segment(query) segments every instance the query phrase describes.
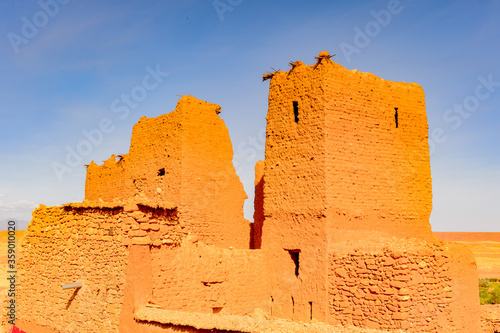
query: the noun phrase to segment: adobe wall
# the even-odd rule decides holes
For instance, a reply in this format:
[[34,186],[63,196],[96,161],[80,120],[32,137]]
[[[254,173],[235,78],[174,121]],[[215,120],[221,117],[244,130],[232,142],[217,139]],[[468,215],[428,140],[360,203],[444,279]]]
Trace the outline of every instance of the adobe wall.
[[268,292],[267,277],[261,272],[264,265],[262,252],[249,250],[227,249],[215,248],[198,242],[193,244],[185,244],[177,249],[161,247],[163,248],[151,248],[153,287],[152,298],[167,309],[191,312],[214,313],[241,315],[254,312],[255,307],[265,311],[269,309],[270,303]]
[[[273,302],[273,315],[296,320],[310,320],[312,307],[313,318],[326,322],[328,314],[327,281],[328,275],[328,257],[326,177],[326,143],[324,136],[325,113],[323,111],[323,88],[320,83],[325,79],[320,71],[303,70],[306,66],[302,64],[287,72],[278,72],[271,78],[269,96],[269,109],[267,117],[264,182],[263,189],[263,210],[264,220],[262,232],[262,249],[266,252],[271,281]],[[295,122],[293,101],[300,100],[300,96],[311,96],[299,106],[298,122]]]
[[[262,273],[263,257],[259,251],[215,248],[198,242],[191,236],[187,236],[181,244],[173,246],[160,246],[132,245],[130,249],[129,262],[126,274],[125,299],[120,319],[119,332],[126,333],[180,332],[209,332],[203,329],[194,329],[196,322],[191,319],[202,314],[218,316],[227,315],[246,316],[254,312],[255,307],[268,312],[269,305],[267,280]],[[163,325],[157,320],[138,320],[138,308],[159,309],[174,313],[175,324]]]
[[[267,280],[261,271],[264,265],[262,252],[258,251],[217,248],[203,244],[179,218],[178,213],[173,205],[134,202],[112,204],[108,203],[87,202],[79,204],[69,204],[62,207],[43,207],[36,210],[20,249],[18,292],[18,326],[25,329],[42,330],[49,332],[88,332],[105,331],[136,332],[139,326],[134,319],[134,313],[137,307],[152,302],[168,309],[210,313],[217,312],[241,315],[252,312],[256,307],[267,311],[269,307]],[[83,288],[62,290],[61,285],[83,281]],[[148,331],[148,325],[142,328]]]
[[[101,329],[116,331],[118,327],[120,310],[124,294],[125,272],[128,252],[126,247],[121,244],[121,229],[118,221],[124,215],[112,207],[104,209],[92,208],[83,210],[58,207],[43,207],[35,210],[24,239],[20,246],[18,266],[17,320],[16,325],[28,331],[34,325],[39,325],[52,332],[95,332]],[[62,290],[61,285],[83,281],[83,288]]]
[[[172,230],[182,230],[182,235],[174,237],[177,241],[168,239],[154,240],[150,243],[131,240],[126,274],[125,297],[124,305],[120,317],[119,331],[123,333],[136,332],[150,333],[160,331],[160,325],[165,332],[178,332],[178,325],[163,325],[134,320],[139,306],[150,306],[168,310],[212,314],[223,314],[242,315],[253,312],[256,307],[268,311],[269,305],[267,277],[262,273],[263,255],[261,251],[219,248],[202,243],[197,236],[189,232],[179,219],[168,222]],[[151,237],[153,231],[149,230],[146,237]],[[189,326],[190,322],[186,322],[182,326]],[[143,230],[141,222],[138,229]]]
[[316,70],[321,70],[326,77],[325,83],[326,117],[325,127],[327,152],[326,163],[328,213],[330,236],[333,241],[376,238],[382,236],[389,236],[433,239],[429,222],[432,205],[432,190],[428,141],[428,128],[423,89],[418,84],[387,81],[372,74],[348,70],[333,62],[321,63]]
[[132,198],[158,201],[175,202],[182,217],[191,230],[208,244],[226,247],[248,248],[250,240],[250,227],[248,221],[243,218],[243,206],[246,195],[232,163],[233,153],[228,131],[222,119],[218,116],[220,106],[202,101],[187,95],[180,99],[175,110],[165,115],[153,118],[142,117],[134,127],[129,153],[121,156],[118,160],[113,156],[100,166],[92,162],[88,167],[85,194],[85,200],[101,200],[108,202]]
[[[16,300],[18,307],[18,326],[27,330],[32,328],[38,331],[44,326],[47,331],[62,332],[95,332],[101,330],[112,332],[118,331],[123,308],[127,301],[127,287],[133,279],[142,278],[140,274],[127,275],[131,270],[130,257],[138,256],[133,249],[154,246],[177,246],[189,234],[179,224],[179,220],[174,206],[167,204],[148,206],[144,204],[126,203],[111,204],[91,202],[77,204],[68,204],[61,207],[42,207],[35,210],[24,239],[20,244],[18,292]],[[63,290],[61,285],[82,282],[84,286],[79,289],[71,289]],[[135,295],[135,301],[146,303],[139,295]],[[143,263],[133,263],[134,269],[138,269]]]
[[[475,263],[457,257],[457,253],[467,250],[441,242],[435,243],[413,240],[399,240],[392,239],[383,244],[371,243],[337,244],[330,249],[330,286],[329,291],[331,322],[380,329],[394,329],[401,328],[413,332],[479,332],[479,300],[477,290],[468,287],[477,281],[477,275],[457,274],[456,267],[467,267]],[[464,288],[469,288],[466,295],[462,292]],[[467,268],[465,272],[473,272]]]

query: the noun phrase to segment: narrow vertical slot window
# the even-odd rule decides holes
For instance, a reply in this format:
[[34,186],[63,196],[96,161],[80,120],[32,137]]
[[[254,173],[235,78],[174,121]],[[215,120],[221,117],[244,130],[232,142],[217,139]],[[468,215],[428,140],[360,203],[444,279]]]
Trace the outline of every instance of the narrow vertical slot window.
[[300,250],[288,250],[288,251],[290,255],[292,260],[293,260],[295,267],[295,276],[299,277],[299,258]]
[[295,122],[297,123],[299,120],[298,102],[297,101],[293,101],[293,107]]

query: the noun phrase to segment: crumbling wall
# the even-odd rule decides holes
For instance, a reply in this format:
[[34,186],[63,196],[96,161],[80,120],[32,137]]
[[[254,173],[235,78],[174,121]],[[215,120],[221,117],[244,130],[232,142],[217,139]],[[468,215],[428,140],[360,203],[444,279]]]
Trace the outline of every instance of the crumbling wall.
[[[127,263],[127,248],[121,244],[121,230],[119,221],[124,215],[116,207],[76,209],[60,207],[40,207],[33,212],[33,219],[29,225],[25,237],[20,246],[18,269],[18,291],[16,295],[17,309],[17,325],[27,331],[38,332],[37,324],[53,332],[94,332],[104,329],[111,332],[117,330],[119,314],[123,300],[125,277],[125,267]],[[61,285],[83,281],[83,288],[62,290]]]
[[119,200],[126,200],[130,198],[156,200],[164,200],[168,202],[180,202],[182,145],[181,140],[182,128],[179,115],[170,113],[154,118],[141,117],[138,123],[134,125],[131,141],[130,153],[115,157],[114,155],[99,166],[92,161],[87,168],[87,177],[85,187],[85,200],[102,200],[106,202],[111,202]]
[[[179,224],[176,208],[169,204],[163,203],[159,205],[127,203],[106,203],[87,202],[78,204],[69,204],[62,207],[42,207],[34,211],[32,220],[20,247],[18,293],[16,297],[18,308],[18,326],[28,331],[67,332],[93,332],[105,330],[111,332],[118,331],[124,306],[129,302],[131,296],[141,301],[140,296],[126,291],[131,280],[142,279],[140,265],[144,263],[130,261],[130,257],[135,257],[136,246],[144,246],[149,250],[150,246],[174,246],[181,243],[187,234]],[[61,285],[82,282],[82,288],[62,290]],[[133,319],[133,310],[128,315]]]
[[223,121],[218,115],[220,106],[202,101],[187,95],[180,99],[175,110],[165,115],[153,118],[142,117],[134,127],[131,140],[130,153],[117,157],[113,156],[100,166],[93,162],[88,166],[85,195],[86,200],[100,200],[111,202],[132,198],[160,202],[175,202],[186,225],[207,244],[225,247],[248,248],[250,241],[250,227],[248,221],[243,218],[243,206],[246,195],[232,163],[233,151],[228,131]]
[[174,114],[179,112],[182,122],[182,138],[181,201],[179,201],[179,210],[185,221],[203,243],[227,248],[231,246],[235,248],[248,249],[250,242],[250,228],[249,223],[243,216],[243,204],[247,196],[233,165],[233,151],[228,129],[223,120],[217,115],[222,111],[219,105],[208,103],[189,96],[184,96],[179,102]]
[[179,245],[185,237],[189,234],[189,230],[184,226],[180,220],[176,206],[172,204],[163,202],[158,204],[150,203],[137,203],[131,202],[123,206],[123,210],[127,215],[121,219],[121,227],[123,234],[122,244],[127,245],[148,245],[161,246],[159,245],[174,246]]

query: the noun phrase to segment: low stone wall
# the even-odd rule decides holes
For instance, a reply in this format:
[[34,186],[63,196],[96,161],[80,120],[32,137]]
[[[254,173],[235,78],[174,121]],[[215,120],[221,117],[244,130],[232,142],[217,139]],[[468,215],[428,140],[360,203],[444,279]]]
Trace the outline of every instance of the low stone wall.
[[[467,301],[469,305],[473,303],[472,296],[458,294],[454,273],[451,268],[455,264],[452,251],[442,242],[435,243],[413,240],[391,240],[386,242],[359,245],[359,246],[340,244],[332,248],[330,254],[330,284],[329,293],[331,318],[334,323],[351,324],[363,327],[383,329],[406,329],[411,332],[477,332],[479,323],[467,322],[460,310],[460,302]],[[473,283],[477,284],[477,279],[470,279]]]
[[[119,331],[120,317],[124,301],[126,276],[130,246],[136,244],[174,246],[182,241],[185,234],[178,221],[175,207],[131,203],[121,204],[86,202],[79,204],[70,204],[59,207],[41,207],[35,210],[24,239],[20,246],[18,268],[17,318],[21,328],[36,327],[37,330],[45,329],[49,332],[95,332],[99,331],[114,332]],[[82,282],[83,287],[63,290],[61,285]]]
[[[70,332],[95,332],[103,328],[109,331],[117,331],[118,319],[123,296],[123,288],[125,280],[124,269],[126,265],[127,249],[122,243],[120,220],[126,216],[119,207],[92,208],[50,207],[42,207],[35,210],[20,250],[18,275],[19,279],[17,299],[18,309],[18,318],[20,322],[31,322],[57,331]],[[61,285],[82,282],[82,288],[62,290]]]

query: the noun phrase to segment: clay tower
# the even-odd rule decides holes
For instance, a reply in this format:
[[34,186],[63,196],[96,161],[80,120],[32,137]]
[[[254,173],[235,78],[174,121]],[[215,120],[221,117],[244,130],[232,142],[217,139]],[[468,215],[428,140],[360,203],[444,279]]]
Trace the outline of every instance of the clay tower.
[[[256,239],[262,239],[262,247],[268,259],[272,309],[274,315],[297,320],[308,320],[315,318],[320,321],[335,322],[346,314],[330,305],[351,299],[338,291],[342,284],[353,282],[358,270],[353,269],[353,278],[348,274],[338,277],[333,273],[338,267],[336,256],[345,255],[338,265],[351,265],[351,256],[359,255],[362,246],[380,254],[365,252],[367,263],[358,262],[362,273],[367,275],[366,264],[374,269],[374,274],[382,274],[371,257],[390,255],[381,245],[398,243],[390,249],[405,249],[416,242],[420,242],[414,254],[422,252],[428,242],[435,242],[428,220],[432,206],[432,196],[428,139],[428,128],[423,90],[418,84],[386,81],[372,74],[349,70],[333,62],[327,52],[321,52],[315,65],[309,66],[297,60],[288,72],[273,72],[270,85],[265,161],[263,178],[255,180],[257,184],[263,184],[263,192],[256,202],[262,202],[262,212],[256,212]],[[379,321],[373,327],[390,327],[395,321]],[[347,323],[352,323],[353,315],[346,315]],[[352,313],[357,303],[347,305]],[[474,261],[469,254],[466,266]],[[473,277],[467,279],[467,284],[474,284]],[[476,296],[469,292],[470,300],[474,301]],[[390,316],[381,309],[381,315]],[[357,325],[366,326],[361,320]]]

